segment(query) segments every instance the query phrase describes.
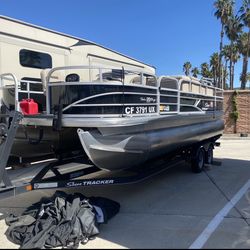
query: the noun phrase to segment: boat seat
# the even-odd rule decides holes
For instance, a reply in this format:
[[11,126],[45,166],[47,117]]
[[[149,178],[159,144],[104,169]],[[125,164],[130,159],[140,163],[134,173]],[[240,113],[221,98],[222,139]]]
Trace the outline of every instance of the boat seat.
[[[63,82],[65,81],[63,73],[59,71],[55,71],[51,76],[50,79],[50,83],[56,83],[54,82],[58,83]],[[44,94],[46,91],[47,78],[49,71],[52,69],[46,69],[42,70],[40,74],[43,87]]]
[[154,80],[156,79],[148,78],[146,80],[146,85],[149,86],[155,87],[157,84],[158,83]]
[[139,76],[137,76],[133,78],[130,80],[130,83],[137,84],[141,84],[141,77]]
[[74,73],[70,74],[68,74],[65,79],[65,82],[79,82],[80,80],[80,76],[78,74]]

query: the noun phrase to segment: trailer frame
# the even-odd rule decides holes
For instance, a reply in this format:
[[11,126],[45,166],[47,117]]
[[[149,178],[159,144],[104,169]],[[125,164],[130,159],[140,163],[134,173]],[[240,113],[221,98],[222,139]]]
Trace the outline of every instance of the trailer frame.
[[[11,185],[7,185],[0,187],[0,200],[5,198],[14,197],[22,193],[36,190],[49,189],[58,189],[69,188],[105,186],[131,184],[140,182],[154,176],[180,164],[186,162],[192,162],[196,150],[201,148],[205,151],[211,144],[213,147],[221,145],[216,141],[219,136],[214,137],[185,148],[181,148],[177,151],[159,158],[151,159],[141,166],[134,167],[126,170],[110,172],[105,171],[98,168],[81,156],[77,156],[71,159],[58,159],[54,158],[45,160],[41,163],[34,164],[33,169],[36,170],[34,175],[30,177],[29,170],[29,166],[27,169],[27,176],[25,176],[20,179],[12,179],[8,177],[11,181]],[[8,176],[8,170],[5,169],[5,176]],[[198,173],[202,171],[202,169],[199,171],[192,171]],[[9,170],[9,171],[14,173],[15,170]]]

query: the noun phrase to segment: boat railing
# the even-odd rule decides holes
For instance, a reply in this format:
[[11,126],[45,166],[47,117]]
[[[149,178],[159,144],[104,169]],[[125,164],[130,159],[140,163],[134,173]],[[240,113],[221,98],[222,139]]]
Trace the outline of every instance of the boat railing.
[[[68,75],[67,70],[71,76],[74,71],[79,71],[75,75],[80,74],[79,78],[76,82],[79,84],[84,83],[107,82],[104,80],[117,81],[121,82],[126,84],[126,77],[130,75],[135,76],[140,76],[138,83],[145,85],[148,83],[143,81],[143,75],[152,76],[156,81],[156,76],[147,72],[136,70],[127,69],[123,67],[114,67],[110,68],[110,67],[87,66],[66,66],[64,67],[57,67],[52,69],[47,72],[46,81],[45,85],[46,89],[50,86],[55,86],[55,83],[60,83],[71,84],[75,81],[67,81],[66,79]],[[84,74],[81,73],[85,70]],[[63,76],[64,78],[66,80],[63,80]]]
[[[31,94],[45,95],[44,94],[44,92],[42,88],[42,82],[40,81],[23,80],[22,80],[20,82],[20,88],[18,92],[20,93],[24,93],[27,94],[27,98],[29,99],[31,98]],[[37,89],[39,90],[31,90],[35,88],[33,87],[36,86],[38,87],[34,87]]]
[[[47,72],[45,79],[46,82],[44,83],[46,91],[46,110],[48,115],[51,114],[51,91],[53,87],[63,86],[82,85],[90,84],[92,85],[106,83],[104,84],[120,85],[124,86],[131,85],[136,86],[147,89],[150,88],[157,90],[158,88],[158,84],[156,76],[147,72],[128,69],[121,67],[116,67],[108,68],[110,67],[87,66],[70,66],[66,67],[60,67],[54,68]],[[64,107],[63,111],[66,111],[67,109],[82,106],[90,106],[94,104],[80,104],[89,98],[78,100],[68,105],[69,106]],[[115,103],[113,104],[104,103],[100,104],[95,104],[95,106],[107,106],[124,105],[124,103]],[[102,93],[98,95],[99,96],[108,94],[106,93]],[[125,93],[123,88],[123,93],[119,93],[124,95]],[[156,94],[156,100],[157,98],[157,92]],[[96,95],[93,97],[98,97]],[[143,96],[143,90],[142,93]],[[146,96],[146,90],[145,93]]]
[[14,74],[10,73],[4,73],[0,75],[0,90],[3,91],[5,89],[9,89],[11,88],[15,90],[14,96],[15,104],[15,110],[19,111],[20,109],[19,105],[18,98],[19,82],[17,78]]
[[[201,102],[209,99],[214,101],[213,109],[220,109],[223,105],[223,89],[217,87],[213,85],[198,79],[188,78],[186,77],[162,76],[157,79],[155,75],[144,72],[121,68],[113,68],[89,66],[69,66],[67,67],[59,67],[46,70],[46,76],[42,77],[42,81],[24,80],[19,81],[15,75],[11,73],[0,74],[0,89],[12,89],[11,93],[14,100],[15,110],[20,111],[20,102],[22,98],[30,98],[39,95],[43,102],[43,109],[42,113],[48,115],[52,115],[54,111],[52,105],[52,98],[51,91],[55,86],[54,93],[61,87],[71,85],[79,86],[88,84],[95,85],[105,84],[106,85],[121,86],[118,94],[122,96],[121,102],[93,103],[88,102],[90,99],[102,96],[116,95],[117,92],[106,92],[95,94],[68,103],[64,103],[63,112],[67,111],[72,108],[87,107],[103,107],[120,106],[122,110],[126,110],[131,111],[130,107],[147,106],[149,110],[154,105],[153,112],[140,113],[127,112],[121,111],[117,116],[128,116],[164,114],[179,113],[182,106],[191,106],[180,102],[184,98],[182,94],[186,94],[185,99],[194,100],[198,98]],[[141,102],[129,103],[124,101],[125,95],[141,95]],[[73,116],[85,117],[112,116],[116,116],[115,114],[79,114],[77,113]],[[135,86],[140,92],[130,91],[126,92],[126,86]],[[182,88],[182,84],[185,80],[188,84],[185,91]],[[81,70],[85,71],[83,75],[79,74]],[[197,102],[197,111],[202,111],[198,106]],[[66,114],[70,117],[72,114]]]
[[215,82],[213,78],[204,77],[203,76],[200,80],[201,83],[209,86],[214,86],[214,82]]
[[175,77],[169,76],[160,76],[158,79],[159,91],[158,96],[158,101],[160,108],[160,114],[165,114],[178,113],[180,110],[180,93],[179,88],[178,81]]
[[[201,101],[207,102],[211,109],[210,111],[218,109],[218,110],[222,110],[223,104],[223,89],[216,87],[208,78],[206,82],[204,80],[192,77],[180,76],[162,76],[158,79],[160,88],[160,97],[165,96],[161,92],[162,90],[168,93],[168,97],[174,97],[176,94],[177,105],[175,109],[179,114],[183,107],[187,107],[191,110],[196,105],[190,105],[186,103],[182,103],[187,100],[191,101],[198,98]],[[164,103],[160,101],[160,106],[168,105],[173,106],[172,108],[173,110],[176,105],[175,103]],[[199,103],[197,101],[196,107],[196,111],[204,111],[207,109],[200,109],[198,106]],[[211,100],[215,103],[213,104],[209,104]],[[170,113],[168,112],[164,112],[162,109],[162,113]],[[175,93],[174,95],[170,93]]]
[[[28,99],[32,98],[33,93],[34,94],[39,95],[43,95],[44,97],[44,92],[42,89],[42,82],[40,81],[26,80],[21,80],[19,81],[17,77],[14,74],[10,73],[5,73],[0,75],[0,88],[3,92],[4,89],[14,90],[14,96],[13,94],[15,110],[20,112],[20,106],[19,104],[22,98]],[[35,88],[39,90],[31,90],[34,89],[34,86],[39,86]]]

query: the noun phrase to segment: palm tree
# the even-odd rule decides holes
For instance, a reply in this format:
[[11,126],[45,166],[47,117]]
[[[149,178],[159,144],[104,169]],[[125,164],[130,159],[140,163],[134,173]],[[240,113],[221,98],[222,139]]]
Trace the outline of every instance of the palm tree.
[[[247,82],[250,82],[250,72],[248,72],[247,75],[246,80],[247,78]],[[250,88],[250,87],[249,86],[249,88]]]
[[248,28],[248,34],[246,35],[242,35],[240,44],[239,48],[240,47],[241,54],[243,55],[243,67],[241,77],[241,89],[245,89],[247,81],[247,74],[248,62],[248,58],[250,54],[250,6],[250,0],[243,0],[243,2],[242,7],[241,7],[239,12],[241,13],[241,19],[246,27]]
[[216,10],[214,14],[218,20],[219,18],[221,22],[220,47],[219,58],[219,60],[218,65],[219,63],[219,79],[218,79],[220,86],[221,84],[221,64],[223,44],[224,30],[224,28],[226,24],[228,21],[229,17],[233,15],[234,0],[217,0],[214,2],[214,6]]
[[250,0],[243,0],[243,3],[241,7],[239,12],[241,13],[241,18],[243,21],[245,26],[249,28],[250,28]]
[[239,49],[240,54],[243,56],[243,66],[241,76],[240,78],[241,82],[241,89],[245,89],[246,88],[247,78],[246,80],[247,75],[248,61],[248,57],[250,56],[249,41],[250,43],[249,36],[249,32],[247,33],[245,32],[241,34],[237,42],[237,45]]
[[194,78],[195,76],[197,78],[200,73],[198,67],[194,67],[191,71],[191,72]]
[[228,69],[228,62],[230,61],[231,55],[231,50],[230,45],[225,45],[224,47],[223,45],[222,54],[223,58],[224,56],[224,61],[225,63],[223,69],[224,67],[223,74],[223,85],[224,89],[227,89],[228,84],[227,86]]
[[218,86],[218,79],[220,78],[219,71],[219,55],[216,51],[216,53],[213,53],[210,58],[210,66],[212,71],[214,82],[215,85]]
[[227,60],[229,59],[229,83],[230,89],[233,89],[234,85],[234,69],[235,65],[240,58],[240,52],[238,47],[237,44],[232,44],[227,46]]
[[238,38],[240,33],[242,32],[243,24],[241,23],[241,19],[240,17],[236,15],[237,16],[231,16],[229,17],[227,22],[225,26],[225,31],[228,38],[230,39],[231,43],[235,42]]
[[227,36],[230,40],[231,42],[230,47],[231,51],[230,56],[231,56],[230,61],[230,89],[233,89],[234,83],[234,66],[235,62],[239,59],[238,56],[239,55],[237,46],[235,46],[235,44],[239,36],[242,31],[243,25],[240,21],[240,17],[236,16],[230,16],[225,26],[225,31]]
[[227,68],[223,65],[221,65],[222,69],[222,79],[223,87],[222,85],[223,89],[229,89],[228,82],[227,84],[228,74],[229,76]]
[[186,76],[189,76],[190,74],[190,70],[192,67],[191,63],[188,61],[186,62],[185,62],[183,66],[183,70]]
[[237,46],[238,45],[233,45],[232,49],[231,60],[232,63],[230,64],[232,65],[231,76],[232,86],[230,86],[230,89],[233,89],[234,79],[234,67],[237,62],[240,58],[240,54],[239,49]]
[[226,48],[225,53],[229,53],[224,55],[226,55],[226,65],[228,60],[229,58],[229,83],[230,89],[233,89],[234,83],[234,68],[235,64],[240,58],[240,54],[238,46],[236,44],[233,44],[225,46]]
[[213,76],[212,73],[209,68],[209,64],[205,62],[203,63],[202,63],[200,67],[201,69],[201,73],[202,77],[211,78]]

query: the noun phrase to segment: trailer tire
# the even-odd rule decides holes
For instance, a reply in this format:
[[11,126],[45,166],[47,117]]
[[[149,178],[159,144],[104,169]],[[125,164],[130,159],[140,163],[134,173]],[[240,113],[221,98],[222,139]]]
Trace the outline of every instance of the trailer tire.
[[191,161],[191,168],[194,173],[199,173],[203,170],[205,161],[205,150],[201,147],[197,148],[194,152],[194,154]]
[[205,163],[211,165],[213,162],[213,148],[214,150],[213,144],[210,144],[207,151],[206,150]]

